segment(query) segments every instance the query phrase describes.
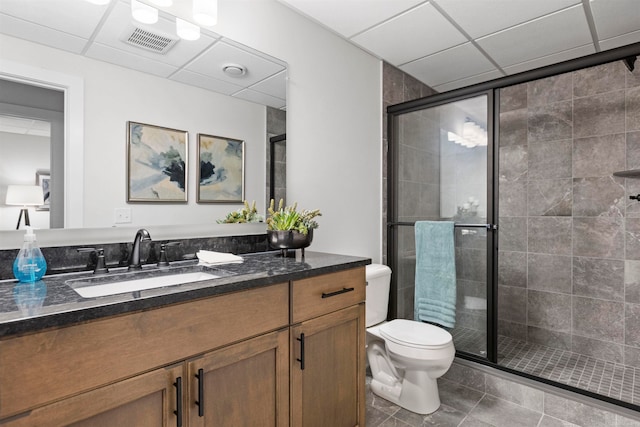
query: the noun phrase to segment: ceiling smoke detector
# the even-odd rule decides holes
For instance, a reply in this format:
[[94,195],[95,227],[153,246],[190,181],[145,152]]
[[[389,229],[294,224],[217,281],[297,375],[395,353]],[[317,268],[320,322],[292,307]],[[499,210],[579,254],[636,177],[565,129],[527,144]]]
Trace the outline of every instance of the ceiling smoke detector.
[[241,65],[237,64],[225,64],[222,69],[224,73],[232,77],[239,77],[243,75],[247,72],[245,67]]
[[123,34],[121,40],[128,44],[150,51],[165,55],[175,44],[179,39],[172,35],[146,29],[132,24]]

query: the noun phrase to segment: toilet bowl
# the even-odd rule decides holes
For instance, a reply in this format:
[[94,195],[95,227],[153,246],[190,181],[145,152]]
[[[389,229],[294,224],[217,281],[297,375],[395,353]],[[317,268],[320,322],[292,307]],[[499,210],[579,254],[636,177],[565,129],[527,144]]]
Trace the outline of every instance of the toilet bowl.
[[367,334],[367,358],[372,374],[371,389],[375,394],[408,410],[420,414],[428,414],[437,410],[441,404],[436,382],[450,367],[455,356],[455,350],[451,335],[445,330],[433,325],[412,320],[400,319],[386,321],[391,271],[386,265],[371,264],[367,268],[366,314]]

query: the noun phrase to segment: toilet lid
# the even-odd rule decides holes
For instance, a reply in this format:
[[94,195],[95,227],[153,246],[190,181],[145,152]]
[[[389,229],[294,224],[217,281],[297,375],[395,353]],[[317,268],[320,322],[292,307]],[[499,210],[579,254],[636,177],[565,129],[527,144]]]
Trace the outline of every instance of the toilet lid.
[[450,333],[439,327],[430,324],[404,319],[396,319],[384,324],[380,326],[380,332],[383,337],[399,344],[417,347],[439,347],[447,345],[452,341],[452,337]]

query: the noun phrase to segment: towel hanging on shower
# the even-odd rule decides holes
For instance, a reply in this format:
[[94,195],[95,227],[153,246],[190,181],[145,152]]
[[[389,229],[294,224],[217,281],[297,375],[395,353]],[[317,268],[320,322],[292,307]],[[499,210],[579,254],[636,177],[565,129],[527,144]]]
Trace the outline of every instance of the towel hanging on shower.
[[414,319],[438,324],[447,327],[454,327],[456,318],[456,282],[454,232],[454,223],[450,221],[417,221],[415,226],[416,265],[415,280]]

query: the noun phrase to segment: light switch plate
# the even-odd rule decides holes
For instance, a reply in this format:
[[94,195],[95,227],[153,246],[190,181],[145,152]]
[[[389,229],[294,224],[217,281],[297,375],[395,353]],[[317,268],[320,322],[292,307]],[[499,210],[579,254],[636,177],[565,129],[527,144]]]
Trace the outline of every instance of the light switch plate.
[[131,208],[116,208],[115,211],[115,222],[116,224],[120,224],[131,223]]

